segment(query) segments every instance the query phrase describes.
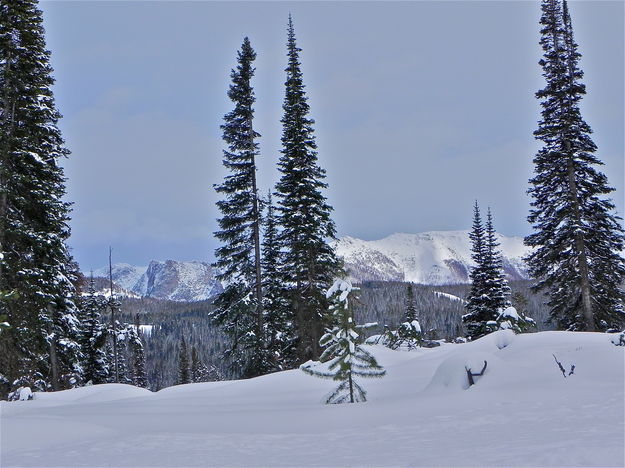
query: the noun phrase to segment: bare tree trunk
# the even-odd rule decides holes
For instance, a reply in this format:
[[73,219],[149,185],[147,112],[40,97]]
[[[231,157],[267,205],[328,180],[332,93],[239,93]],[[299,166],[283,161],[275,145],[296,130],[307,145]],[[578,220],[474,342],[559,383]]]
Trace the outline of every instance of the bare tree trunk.
[[349,384],[350,398],[350,403],[354,403],[354,396],[352,375],[351,370],[348,375]]
[[113,292],[112,265],[112,249],[113,248],[109,247],[109,265],[110,295],[109,302],[111,310],[111,320],[113,335],[113,349],[114,361],[115,379],[115,383],[119,383],[119,372],[118,359],[117,338],[116,329],[115,308]]

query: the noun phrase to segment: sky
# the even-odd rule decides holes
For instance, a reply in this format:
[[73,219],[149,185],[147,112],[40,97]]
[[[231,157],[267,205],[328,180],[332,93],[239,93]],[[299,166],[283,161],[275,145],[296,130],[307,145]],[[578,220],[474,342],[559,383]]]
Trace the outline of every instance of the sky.
[[[289,11],[293,18],[318,146],[320,165],[327,170],[328,196],[339,236],[378,239],[396,232],[469,229],[474,199],[492,208],[497,231],[507,235],[527,235],[531,229],[526,220],[530,200],[526,193],[538,144],[533,137],[541,109],[533,94],[544,85],[539,64],[539,2],[528,1],[294,2],[124,1],[79,1],[43,0],[41,4],[56,83],[54,93],[63,118],[59,123],[71,155],[63,164],[67,175],[68,199],[74,203],[70,247],[83,270],[105,266],[112,245],[114,261],[142,265],[164,259],[211,261],[214,257],[218,197],[212,186],[224,178],[220,124],[232,105],[226,94],[241,41],[247,35],[257,53],[254,85],[257,100],[254,126],[261,134],[257,176],[262,194],[271,189],[280,176],[275,165],[280,155],[281,116],[286,64],[286,25]],[[604,171],[615,190],[613,197],[620,215],[624,212],[624,2],[572,1],[570,9],[588,92],[581,105],[583,118],[591,125]]]

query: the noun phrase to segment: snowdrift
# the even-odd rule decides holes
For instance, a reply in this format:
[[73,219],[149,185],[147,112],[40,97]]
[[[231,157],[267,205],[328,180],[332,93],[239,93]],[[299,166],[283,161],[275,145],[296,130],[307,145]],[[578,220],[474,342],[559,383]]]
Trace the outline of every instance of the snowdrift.
[[[394,351],[376,345],[369,348],[388,372],[382,380],[362,380],[369,401],[360,404],[322,405],[322,399],[336,383],[311,377],[296,369],[248,380],[178,386],[155,393],[127,385],[100,385],[51,394],[36,394],[33,401],[1,403],[0,467],[135,466],[453,466],[624,466],[624,347],[615,346],[607,334],[591,333],[546,332],[516,336],[503,330],[471,343],[447,345],[412,352]],[[480,370],[485,360],[489,365],[469,388],[465,369]],[[554,356],[568,372],[574,364],[574,373],[563,377]]]

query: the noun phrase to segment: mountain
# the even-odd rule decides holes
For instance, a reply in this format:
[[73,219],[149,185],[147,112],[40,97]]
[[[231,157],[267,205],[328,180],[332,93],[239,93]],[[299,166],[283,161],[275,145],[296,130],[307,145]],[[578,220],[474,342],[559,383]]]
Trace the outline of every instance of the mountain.
[[[471,247],[468,231],[433,231],[416,234],[397,233],[380,240],[367,241],[350,237],[343,237],[336,241],[334,247],[338,255],[344,259],[346,268],[352,281],[409,281],[422,284],[437,285],[469,282],[468,274],[470,267],[474,265],[471,259]],[[529,251],[520,237],[509,237],[497,234],[497,238],[501,246],[504,270],[510,280],[528,279],[527,269],[522,259]]]
[[[368,241],[350,237],[340,238],[333,244],[337,254],[344,259],[346,268],[352,281],[409,281],[422,284],[435,285],[469,283],[468,273],[472,265],[469,235],[468,231],[433,231],[416,234],[394,234],[380,240]],[[113,266],[113,281],[119,287],[139,296],[187,302],[205,300],[215,296],[223,290],[222,286],[215,278],[215,272],[209,263],[169,261],[153,261],[147,266],[135,266],[119,262]],[[509,237],[497,234],[503,254],[504,270],[510,280],[528,279],[527,270],[522,258],[529,252],[521,237]],[[94,271],[95,276],[109,278],[108,267]]]
[[[191,302],[205,300],[215,296],[222,291],[222,286],[215,278],[215,272],[209,263],[201,262],[182,262],[171,260],[164,261],[151,261],[148,266],[137,266],[121,263],[113,265],[112,271],[113,281],[117,286],[140,296],[167,300]],[[109,271],[107,267],[94,271],[94,276],[109,277]]]

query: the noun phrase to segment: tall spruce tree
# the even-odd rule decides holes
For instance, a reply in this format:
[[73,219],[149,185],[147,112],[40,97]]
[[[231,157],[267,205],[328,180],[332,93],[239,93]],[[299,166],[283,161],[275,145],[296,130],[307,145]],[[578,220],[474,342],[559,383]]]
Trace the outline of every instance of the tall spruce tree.
[[469,235],[471,243],[471,257],[475,265],[470,271],[469,276],[471,282],[471,286],[466,304],[467,314],[463,315],[462,319],[467,329],[468,336],[474,339],[484,335],[489,332],[485,328],[485,322],[489,320],[490,316],[488,302],[488,298],[485,293],[485,273],[484,271],[485,233],[480,211],[477,200],[474,205],[474,212],[472,230]]
[[483,259],[484,285],[489,301],[489,308],[492,310],[500,310],[510,306],[509,298],[511,291],[504,273],[501,253],[494,228],[491,210],[488,207],[485,229],[485,241]]
[[493,223],[492,214],[489,207],[485,228],[482,222],[479,207],[476,200],[474,207],[474,217],[472,231],[470,235],[472,247],[472,258],[475,264],[470,273],[471,287],[466,306],[468,313],[463,316],[463,321],[467,328],[468,336],[474,339],[502,328],[512,328],[516,331],[521,331],[516,321],[524,319],[504,314],[504,312],[510,305],[509,299],[510,291],[503,269],[502,258]]
[[534,159],[535,175],[531,180],[529,192],[533,199],[529,219],[535,232],[525,238],[525,244],[534,248],[527,260],[531,275],[536,279],[534,291],[547,291],[551,318],[561,329],[594,331],[623,326],[624,316],[624,294],[621,288],[625,275],[625,263],[620,254],[624,246],[624,233],[614,212],[615,206],[607,197],[614,189],[608,185],[607,177],[596,168],[603,164],[594,154],[597,148],[591,137],[591,128],[582,118],[578,103],[586,92],[582,81],[583,73],[579,66],[580,55],[575,42],[567,4],[556,0],[542,0],[541,45],[545,54],[540,62],[547,85],[535,94],[542,106],[541,120],[534,136],[543,143]]
[[2,370],[11,380],[25,382],[41,390],[66,388],[75,384],[80,377],[77,310],[74,300],[75,271],[66,244],[70,231],[68,225],[70,205],[62,200],[65,194],[65,179],[58,161],[69,154],[57,125],[60,115],[55,106],[52,90],[53,81],[50,54],[46,49],[42,17],[36,0],[3,1],[0,5],[0,245],[2,261],[0,267],[0,291],[12,291],[17,293],[2,299],[2,309],[13,326],[2,335],[10,364]]
[[283,105],[282,155],[277,165],[282,175],[276,187],[278,222],[281,229],[278,239],[281,251],[282,299],[288,304],[292,316],[289,320],[296,324],[297,348],[292,360],[301,363],[311,359],[318,359],[321,354],[319,340],[327,323],[328,302],[324,293],[333,281],[340,269],[340,263],[327,241],[335,236],[335,226],[331,218],[331,208],[322,192],[328,186],[324,181],[326,172],[318,164],[315,138],[313,132],[314,121],[309,117],[309,110],[299,59],[301,49],[297,48],[292,19],[289,14],[287,47],[288,59],[285,99]]
[[109,365],[106,354],[106,346],[108,334],[106,326],[101,322],[101,312],[106,306],[101,297],[96,292],[93,276],[91,276],[86,296],[83,302],[80,315],[81,333],[79,342],[82,353],[82,358],[83,378],[85,383],[90,382],[94,384],[107,383],[109,376]]
[[258,154],[258,144],[255,140],[260,136],[253,128],[254,104],[255,98],[251,82],[255,69],[251,66],[256,56],[247,36],[238,54],[238,66],[231,71],[232,83],[227,94],[234,104],[234,109],[224,116],[223,138],[228,147],[224,152],[223,164],[230,171],[222,184],[215,186],[216,191],[225,197],[216,204],[223,215],[218,221],[220,229],[214,234],[222,243],[215,253],[217,259],[215,265],[220,271],[218,279],[226,283],[226,288],[215,301],[216,309],[212,315],[215,321],[231,339],[230,357],[234,363],[236,373],[241,377],[252,377],[268,372],[272,367],[266,345],[262,292],[260,240],[261,210],[256,181],[256,158]]

